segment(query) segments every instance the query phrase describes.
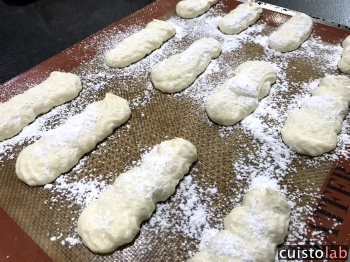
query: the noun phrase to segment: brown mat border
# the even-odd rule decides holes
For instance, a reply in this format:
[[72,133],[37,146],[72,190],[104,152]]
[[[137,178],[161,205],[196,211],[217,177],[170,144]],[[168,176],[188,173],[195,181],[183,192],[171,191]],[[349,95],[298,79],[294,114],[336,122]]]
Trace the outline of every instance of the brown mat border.
[[[21,74],[0,86],[0,102],[4,102],[15,95],[23,92],[28,88],[27,83],[30,79],[36,79],[40,81],[48,77],[49,73],[55,70],[65,71],[68,72],[97,55],[98,47],[95,40],[98,39],[102,42],[110,37],[110,32],[116,28],[122,30],[137,21],[141,21],[145,24],[149,22],[154,18],[158,18],[175,8],[177,0],[158,0],[152,4],[117,22],[111,25],[82,41],[31,69]],[[345,244],[349,245],[350,233],[350,215],[348,211],[350,204],[350,161],[342,159],[334,163],[324,184],[320,194],[321,196],[315,205],[315,210],[313,216],[308,219],[309,231],[311,235],[313,230],[324,230],[325,236],[328,243]],[[340,43],[350,32],[327,25],[315,23],[314,28],[314,34],[320,36],[323,41],[334,43]],[[0,215],[1,227],[3,234],[0,234],[0,243],[16,246],[7,238],[15,232],[22,232],[16,223],[10,223],[9,217],[0,207]],[[286,20],[288,16],[269,10],[264,9],[261,19],[273,26],[278,26]],[[28,260],[31,256],[31,252],[36,251],[37,245],[29,240],[25,240],[23,235],[23,244],[20,249],[8,249],[8,251],[14,250],[15,255],[9,254],[12,258],[17,254],[20,254]],[[331,230],[324,225],[328,218],[336,219],[340,222],[339,228]],[[33,257],[33,261],[49,261],[47,255],[39,250],[35,254],[39,257]],[[230,4],[230,10],[241,3],[233,0]],[[15,225],[19,228],[14,230]],[[76,54],[73,56],[69,55],[72,53]]]

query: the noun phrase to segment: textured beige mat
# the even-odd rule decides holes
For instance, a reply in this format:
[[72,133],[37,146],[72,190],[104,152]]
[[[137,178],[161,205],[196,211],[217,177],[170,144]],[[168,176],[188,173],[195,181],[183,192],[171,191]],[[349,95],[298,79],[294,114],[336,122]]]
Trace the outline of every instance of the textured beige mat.
[[[146,149],[167,139],[181,137],[190,141],[198,148],[198,159],[190,174],[198,189],[217,188],[217,194],[199,193],[211,213],[207,223],[214,227],[221,227],[224,216],[241,200],[241,193],[248,188],[249,173],[242,179],[237,179],[233,163],[240,160],[247,161],[246,166],[251,165],[247,159],[241,156],[250,154],[263,145],[238,124],[233,128],[223,128],[210,123],[203,109],[203,98],[195,99],[192,91],[178,95],[168,95],[154,89],[149,82],[149,67],[159,59],[157,53],[147,57],[143,71],[138,71],[138,65],[134,74],[130,68],[126,72],[105,68],[101,54],[71,71],[82,77],[83,90],[79,97],[61,109],[53,112],[52,116],[45,121],[47,127],[60,125],[70,114],[75,114],[82,111],[88,103],[102,99],[107,91],[129,100],[133,111],[131,119],[100,144],[72,171],[68,173],[66,184],[100,176],[99,182],[104,180],[110,185],[116,176],[131,166]],[[45,190],[41,187],[29,187],[17,179],[15,172],[15,162],[19,152],[28,142],[21,145],[15,145],[11,153],[4,156],[0,165],[0,204],[40,246],[55,261],[184,261],[189,258],[189,252],[195,252],[198,240],[183,235],[180,230],[170,230],[182,218],[174,216],[168,219],[174,223],[169,229],[156,233],[149,224],[141,227],[141,231],[134,242],[119,248],[114,253],[106,255],[98,255],[91,252],[81,243],[74,245],[68,244],[67,237],[77,235],[75,231],[76,221],[82,208],[78,200],[64,198],[64,187],[61,194],[49,189]],[[313,202],[313,195],[317,194],[332,164],[332,159],[320,159],[316,165],[306,165],[310,157],[300,156],[293,159],[285,176],[281,176],[280,183],[294,197],[300,195],[300,199],[294,201],[302,207]],[[282,110],[294,94],[298,93],[301,83],[320,78],[327,73],[338,72],[325,64],[330,62],[319,58],[325,50],[315,48],[320,52],[312,58],[303,59],[300,55],[286,58],[289,62],[285,69],[286,77],[278,79],[280,87],[285,82],[292,83],[285,92],[278,97]],[[218,86],[233,73],[235,67],[246,60],[253,59],[263,59],[277,64],[286,61],[280,56],[268,55],[260,44],[241,40],[241,45],[231,52],[223,52],[216,63],[221,68],[232,67],[230,71],[211,69],[212,76],[202,75],[200,80],[207,83],[203,88]],[[164,45],[177,46],[178,50],[164,49],[160,56],[178,52],[193,42],[193,37],[184,35],[181,39],[173,39]],[[249,37],[254,39],[254,35],[268,35],[275,27],[267,25],[256,32],[252,31]],[[233,7],[220,4],[207,18],[219,15]],[[180,197],[173,197],[165,202],[176,209]],[[174,23],[181,24],[173,11],[160,19],[172,18]],[[274,24],[277,16],[270,12],[266,12],[264,20],[270,19]],[[274,159],[257,156],[265,163]],[[279,22],[287,17],[281,15]],[[53,189],[58,186],[53,183]],[[110,43],[105,44],[110,47]]]

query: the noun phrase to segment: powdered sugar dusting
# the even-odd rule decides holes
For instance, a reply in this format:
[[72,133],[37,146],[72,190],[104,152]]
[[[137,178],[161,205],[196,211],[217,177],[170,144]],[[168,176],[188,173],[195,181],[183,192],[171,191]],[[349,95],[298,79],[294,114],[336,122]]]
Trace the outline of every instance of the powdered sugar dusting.
[[51,130],[45,133],[43,137],[49,138],[48,142],[34,148],[34,152],[37,157],[42,157],[49,152],[55,153],[59,147],[66,146],[70,142],[76,140],[80,136],[91,129],[97,120],[99,116],[99,109],[94,105],[90,105],[80,114],[74,116],[70,118],[59,128]]
[[[100,53],[85,65],[89,70],[76,71],[83,84],[83,89],[78,98],[67,104],[62,105],[39,117],[15,137],[0,142],[0,163],[16,157],[19,150],[43,136],[49,130],[60,125],[73,116],[81,112],[89,102],[100,100],[100,94],[111,89],[117,94],[138,88],[140,81],[143,87],[132,94],[129,102],[133,113],[151,103],[157,93],[148,76],[150,71],[156,64],[172,55],[182,52],[194,41],[203,37],[212,37],[219,41],[223,48],[222,54],[210,63],[206,70],[183,92],[166,96],[170,99],[186,99],[194,102],[193,111],[188,113],[199,119],[212,130],[217,130],[216,136],[224,143],[232,143],[232,138],[237,137],[238,141],[248,141],[246,145],[231,144],[237,151],[237,156],[232,163],[232,174],[211,174],[218,176],[228,175],[235,184],[235,188],[226,188],[224,195],[214,183],[204,186],[200,182],[204,175],[198,162],[179,184],[174,195],[166,202],[158,203],[153,216],[142,225],[143,232],[180,234],[185,238],[181,247],[190,258],[194,252],[203,248],[223,226],[223,219],[229,210],[241,204],[243,194],[254,188],[272,188],[286,195],[292,208],[290,231],[286,243],[292,243],[305,233],[305,217],[310,211],[310,207],[318,193],[318,188],[297,188],[293,181],[304,173],[299,164],[304,163],[309,166],[316,167],[325,162],[337,159],[338,155],[350,156],[346,149],[350,143],[350,115],[345,118],[336,150],[319,157],[307,158],[298,155],[289,149],[281,140],[280,131],[288,115],[304,101],[318,85],[319,79],[328,74],[336,74],[338,60],[342,50],[340,45],[332,45],[324,42],[316,36],[312,36],[298,50],[284,54],[271,50],[267,45],[268,36],[274,29],[263,23],[256,24],[239,34],[232,36],[221,33],[217,28],[217,22],[223,14],[220,10],[221,2],[205,14],[192,20],[171,17],[168,21],[175,26],[177,34],[145,58],[123,69],[112,69],[104,64],[104,53],[112,48],[123,39],[145,27],[141,25],[131,26],[122,31],[111,31],[111,39],[103,43],[97,42],[100,46]],[[231,127],[218,127],[209,120],[204,111],[204,105],[208,98],[212,96],[227,79],[233,77],[235,68],[247,60],[259,60],[269,62],[277,72],[277,79],[268,96],[260,101],[257,109],[241,122]],[[48,193],[47,208],[61,208],[61,202],[68,202],[67,212],[71,212],[72,222],[68,232],[58,229],[54,232],[49,232],[49,238],[64,245],[73,246],[81,243],[76,231],[76,221],[82,209],[101,194],[115,180],[115,172],[100,174],[99,170],[88,170],[89,157],[83,157],[75,168],[52,183],[44,187],[43,192]],[[300,74],[309,69],[311,77],[296,82],[289,73]],[[107,154],[102,143],[92,154],[98,156]],[[214,200],[223,198],[228,201],[222,206],[215,206]],[[118,132],[116,137],[109,137],[108,141],[113,141],[117,138],[123,139]],[[134,129],[132,125],[125,125],[122,130]],[[127,152],[128,148],[124,145],[123,152]],[[263,54],[253,52],[258,49]],[[12,148],[18,146],[17,151]],[[306,203],[301,201],[305,197]]]
[[[72,116],[76,113],[83,109],[83,108],[86,103],[80,100],[81,99],[77,99],[72,103],[76,105],[75,109],[69,111],[66,104],[57,107],[53,109],[47,113],[38,117],[35,121],[26,127],[17,135],[13,137],[6,140],[0,142],[0,162],[5,161],[4,156],[7,159],[13,159],[17,153],[13,151],[13,145],[24,145],[33,142],[37,140],[44,135],[47,131],[51,129],[50,123],[53,127],[63,123],[67,119]],[[52,119],[58,119],[58,122],[52,123]]]
[[[155,212],[145,225],[148,229],[157,233],[166,231],[170,231],[172,234],[181,233],[186,238],[197,240],[201,239],[204,233],[212,232],[216,230],[212,228],[211,223],[219,221],[215,218],[214,211],[209,207],[211,204],[211,198],[216,195],[217,189],[214,187],[207,188],[206,190],[202,189],[194,179],[197,175],[198,171],[196,168],[193,168],[190,174],[186,176],[180,183],[174,195],[170,199],[169,203],[158,203],[157,208]],[[187,244],[186,240],[183,244],[184,248]],[[177,206],[173,206],[175,202]],[[191,251],[189,255],[193,255]]]

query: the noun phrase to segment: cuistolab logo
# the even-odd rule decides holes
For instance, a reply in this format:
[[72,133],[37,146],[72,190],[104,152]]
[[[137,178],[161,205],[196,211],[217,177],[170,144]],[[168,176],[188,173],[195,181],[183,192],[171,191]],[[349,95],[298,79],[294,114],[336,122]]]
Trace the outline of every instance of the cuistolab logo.
[[314,244],[316,245],[285,245],[278,248],[278,261],[299,260],[338,260],[349,261],[349,249],[347,245],[320,245]]

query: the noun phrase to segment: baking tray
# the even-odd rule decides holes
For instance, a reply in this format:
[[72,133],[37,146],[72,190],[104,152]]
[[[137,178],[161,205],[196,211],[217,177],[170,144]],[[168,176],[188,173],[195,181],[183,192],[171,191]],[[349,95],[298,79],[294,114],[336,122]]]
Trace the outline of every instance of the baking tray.
[[[180,24],[186,20],[177,19],[174,11],[177,1],[169,0],[159,0],[110,26],[0,86],[0,101],[3,102],[42,81],[54,70],[76,73],[81,77],[84,89],[78,98],[50,112],[38,134],[14,144],[1,158],[0,205],[13,219],[54,261],[186,261],[198,248],[201,232],[209,227],[222,228],[223,219],[233,207],[239,205],[243,195],[248,189],[250,176],[257,175],[237,169],[261,163],[263,169],[273,164],[273,159],[258,155],[252,160],[247,156],[264,146],[263,141],[259,141],[239,123],[233,127],[223,128],[211,123],[203,110],[203,102],[207,93],[197,96],[201,91],[199,83],[212,90],[233,74],[234,69],[241,63],[250,59],[272,60],[276,63],[284,63],[285,57],[265,52],[262,45],[242,39],[240,45],[233,41],[225,47],[225,51],[190,88],[179,94],[167,95],[155,90],[148,79],[152,65],[175,51],[184,50],[195,39],[180,30],[180,37],[174,38],[165,43],[163,53],[155,52],[142,61],[124,70],[106,68],[103,62],[103,53],[121,39],[142,28],[154,18],[167,19]],[[181,181],[174,196],[157,206],[154,218],[165,218],[169,212],[167,220],[170,224],[167,228],[161,227],[158,221],[152,219],[142,224],[140,232],[132,243],[122,246],[111,254],[101,255],[91,253],[82,243],[68,244],[70,236],[75,236],[72,242],[76,241],[75,222],[82,208],[80,196],[65,195],[66,191],[59,191],[59,186],[81,180],[97,182],[93,189],[98,191],[114,181],[116,176],[129,168],[140,159],[140,155],[156,144],[175,137],[182,137],[194,143],[198,150],[198,159],[185,180]],[[51,188],[29,187],[17,179],[14,169],[16,158],[21,150],[40,136],[41,132],[59,125],[68,117],[82,111],[88,103],[102,99],[106,92],[111,92],[127,99],[131,103],[132,117],[128,122],[103,141],[74,168],[64,176],[64,182],[54,182]],[[291,232],[287,243],[313,240],[316,229],[319,243],[349,244],[349,218],[345,209],[339,209],[339,204],[349,207],[348,193],[350,189],[348,176],[349,164],[347,160],[346,145],[342,145],[343,149],[316,160],[305,156],[298,156],[290,163],[286,172],[275,171],[276,177],[292,199],[302,211],[294,214],[293,220],[301,222],[297,229],[306,229],[299,232]],[[326,47],[316,49],[314,57],[289,56],[288,65],[284,67],[285,78],[279,78],[279,87],[284,80],[291,83],[281,95],[283,108],[290,97],[296,97],[299,88],[306,83],[323,77],[327,74],[340,74],[335,67],[322,67],[331,61],[321,58],[328,52]],[[339,53],[339,44],[348,35],[348,31],[315,22],[313,34],[313,44],[322,43]],[[290,16],[275,11],[264,9],[263,14],[248,40],[269,34],[278,26],[287,20]],[[194,209],[187,200],[195,198],[197,205],[204,208],[207,222],[189,230],[186,234],[179,227],[191,226],[178,208],[181,202]],[[222,0],[209,13],[199,18],[211,21],[236,7],[241,2]],[[198,29],[198,38],[207,33],[202,30]],[[336,224],[328,221],[338,219]],[[260,172],[258,165],[254,172]],[[336,153],[345,155],[336,157]],[[273,128],[273,121],[268,124]],[[132,71],[138,69],[137,75]]]

